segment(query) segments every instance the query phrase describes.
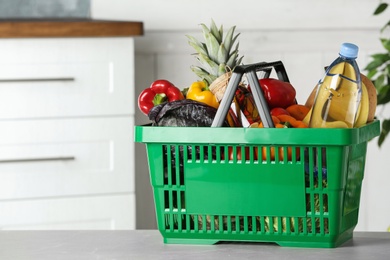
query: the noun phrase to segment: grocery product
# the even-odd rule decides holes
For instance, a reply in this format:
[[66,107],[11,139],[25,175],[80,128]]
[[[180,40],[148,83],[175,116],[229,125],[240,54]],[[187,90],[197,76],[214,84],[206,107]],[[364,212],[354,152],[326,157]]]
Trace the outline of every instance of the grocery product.
[[155,81],[151,84],[149,88],[144,89],[140,94],[138,98],[138,107],[146,116],[153,107],[162,103],[172,101],[185,99],[180,89],[178,88],[168,80],[160,79]]
[[196,51],[195,55],[201,66],[192,66],[193,71],[200,79],[205,81],[209,86],[219,77],[230,71],[234,70],[235,67],[240,64],[243,57],[239,57],[238,46],[239,46],[238,42],[234,45],[239,35],[234,33],[235,31],[235,26],[231,27],[224,36],[223,28],[222,26],[218,29],[214,21],[212,21],[209,29],[205,24],[201,24],[203,35],[205,42],[202,42],[192,36],[188,35],[189,43]]
[[356,60],[358,52],[358,48],[356,45],[349,43],[343,43],[341,46],[339,56],[327,69],[323,78],[318,84],[318,88],[313,106],[309,126],[315,128],[319,127],[332,128],[352,128],[355,124],[361,98],[362,91],[360,73]]

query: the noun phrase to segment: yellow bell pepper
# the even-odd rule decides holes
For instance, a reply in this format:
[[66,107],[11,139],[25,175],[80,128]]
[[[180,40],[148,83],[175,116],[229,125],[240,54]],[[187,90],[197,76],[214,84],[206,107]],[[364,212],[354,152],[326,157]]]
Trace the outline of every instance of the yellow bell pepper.
[[186,98],[189,99],[204,103],[208,105],[217,109],[219,106],[219,104],[216,98],[212,92],[207,87],[205,82],[201,81],[195,81],[197,82],[193,82],[189,88],[187,93]]

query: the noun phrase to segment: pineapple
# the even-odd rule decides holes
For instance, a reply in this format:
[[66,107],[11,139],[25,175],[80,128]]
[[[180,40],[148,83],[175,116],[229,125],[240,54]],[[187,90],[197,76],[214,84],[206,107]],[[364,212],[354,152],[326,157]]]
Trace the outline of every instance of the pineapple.
[[222,25],[219,30],[212,19],[210,28],[203,24],[201,24],[205,43],[201,42],[194,37],[187,35],[189,42],[188,42],[196,51],[195,55],[201,66],[192,66],[191,68],[194,73],[209,86],[220,77],[225,78],[226,82],[226,75],[230,75],[236,66],[240,64],[243,57],[239,57],[238,48],[240,43],[237,43],[233,48],[235,42],[240,34],[234,34],[235,26],[231,27],[224,38]]

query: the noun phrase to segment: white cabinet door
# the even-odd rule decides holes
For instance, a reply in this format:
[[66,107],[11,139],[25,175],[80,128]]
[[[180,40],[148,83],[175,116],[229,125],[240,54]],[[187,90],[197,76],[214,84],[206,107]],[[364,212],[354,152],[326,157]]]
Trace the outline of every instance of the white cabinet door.
[[1,39],[0,44],[0,119],[51,118],[81,116],[126,115],[134,114],[134,43],[132,38],[74,38],[70,39]]
[[134,116],[134,39],[129,37],[86,37],[84,38],[57,38],[1,39],[0,44],[0,211],[0,229],[135,229],[134,146],[133,136]]
[[119,193],[134,193],[134,168],[133,117],[97,117],[95,118],[54,119],[48,120],[24,120],[0,121],[0,200],[9,200],[33,198],[93,195]]
[[101,229],[135,229],[135,216],[134,212],[135,204],[135,197],[132,193],[128,195],[114,195],[91,197],[77,197],[49,199],[31,200],[0,201],[0,230],[55,230],[78,229],[83,230],[92,229],[96,230]]

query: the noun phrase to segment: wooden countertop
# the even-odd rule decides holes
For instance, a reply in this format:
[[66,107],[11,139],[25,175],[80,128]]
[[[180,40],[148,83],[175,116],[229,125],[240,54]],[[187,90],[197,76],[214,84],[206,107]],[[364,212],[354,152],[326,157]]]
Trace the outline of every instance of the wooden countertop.
[[51,20],[46,20],[35,19],[31,20],[0,20],[0,38],[25,38],[48,37],[114,37],[137,36],[143,35],[143,22],[123,21],[96,20],[88,19],[74,20],[70,19],[64,20],[55,19]]

